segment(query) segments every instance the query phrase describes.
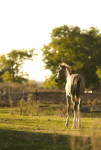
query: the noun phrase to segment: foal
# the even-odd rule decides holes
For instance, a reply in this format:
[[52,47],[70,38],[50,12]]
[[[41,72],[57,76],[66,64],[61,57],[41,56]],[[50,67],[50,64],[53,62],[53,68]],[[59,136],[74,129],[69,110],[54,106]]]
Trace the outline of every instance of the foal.
[[55,79],[56,82],[58,82],[58,81],[63,79],[66,78],[66,85],[65,87],[66,91],[67,107],[67,113],[66,126],[68,126],[69,118],[70,104],[70,100],[71,100],[73,104],[74,114],[73,128],[80,127],[81,123],[80,125],[80,112],[81,100],[81,96],[83,92],[84,94],[85,86],[85,81],[83,76],[79,74],[72,74],[72,72],[70,66],[64,63],[63,63],[60,65],[60,69]]

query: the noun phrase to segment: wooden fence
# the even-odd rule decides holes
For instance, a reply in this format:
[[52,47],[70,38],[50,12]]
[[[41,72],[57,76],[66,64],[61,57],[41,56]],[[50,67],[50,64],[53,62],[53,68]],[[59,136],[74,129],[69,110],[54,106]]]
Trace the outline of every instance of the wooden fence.
[[[6,103],[7,101],[12,100],[15,105],[19,100],[24,99],[26,101],[29,97],[33,100],[37,102],[39,101],[43,103],[45,102],[58,103],[62,103],[60,102],[66,103],[66,98],[65,91],[59,92],[61,91],[47,91],[49,92],[43,91],[37,91],[33,92],[25,92],[21,93],[15,92],[11,93],[13,92],[8,93],[10,92],[1,92],[0,95],[0,101],[2,101]],[[82,105],[84,110],[87,111],[90,109],[101,112],[101,93],[84,93],[82,97]]]

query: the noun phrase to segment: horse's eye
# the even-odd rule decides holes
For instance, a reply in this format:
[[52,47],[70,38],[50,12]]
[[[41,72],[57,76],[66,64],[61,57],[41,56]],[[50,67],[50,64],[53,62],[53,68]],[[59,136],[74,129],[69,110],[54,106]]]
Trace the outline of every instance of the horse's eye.
[[60,70],[59,73],[62,73],[62,70]]

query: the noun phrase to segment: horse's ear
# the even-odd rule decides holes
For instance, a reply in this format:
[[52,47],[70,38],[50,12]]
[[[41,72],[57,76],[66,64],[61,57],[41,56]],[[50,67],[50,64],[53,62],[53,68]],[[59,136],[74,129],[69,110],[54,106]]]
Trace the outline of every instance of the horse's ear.
[[59,64],[60,69],[61,68],[65,68],[65,63],[63,62]]
[[65,63],[63,61],[60,65],[61,68],[64,68],[65,67]]

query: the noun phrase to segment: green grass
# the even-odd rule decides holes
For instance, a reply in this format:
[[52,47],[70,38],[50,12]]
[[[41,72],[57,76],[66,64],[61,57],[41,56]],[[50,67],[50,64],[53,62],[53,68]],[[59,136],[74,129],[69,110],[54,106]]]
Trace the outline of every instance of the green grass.
[[[15,114],[13,116],[10,112],[11,112],[10,108],[1,108],[0,111],[0,150],[51,150],[80,150],[78,149],[85,150],[89,150],[97,148],[97,150],[100,150],[101,146],[100,142],[101,138],[101,118],[88,118],[86,117],[82,118],[82,128],[80,129],[71,129],[73,118],[70,119],[70,123],[69,127],[65,127],[65,122],[66,118],[65,117],[53,116],[27,116]],[[14,112],[15,108],[13,108]]]

